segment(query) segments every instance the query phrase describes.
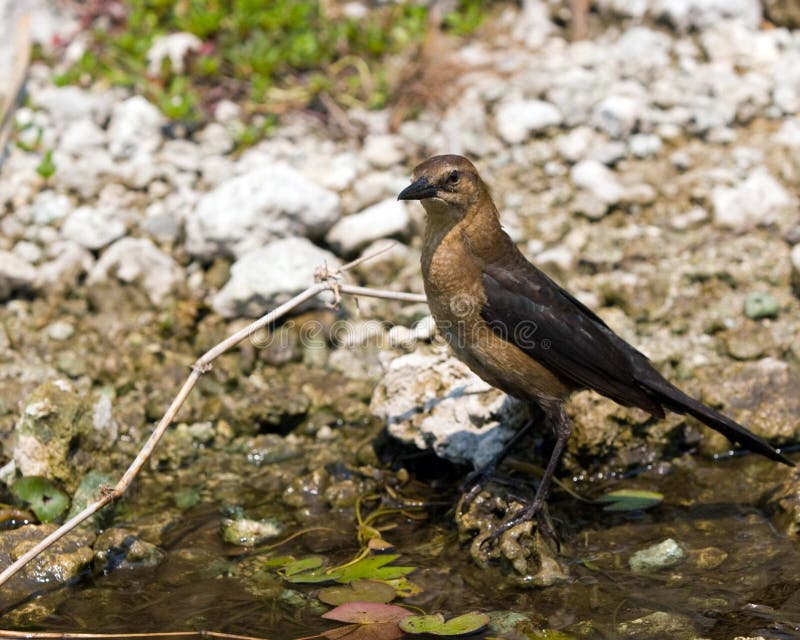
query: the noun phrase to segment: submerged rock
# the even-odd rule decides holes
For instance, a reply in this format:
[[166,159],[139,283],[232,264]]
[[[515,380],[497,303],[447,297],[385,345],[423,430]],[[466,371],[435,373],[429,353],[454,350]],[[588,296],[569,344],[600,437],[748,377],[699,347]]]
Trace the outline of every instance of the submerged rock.
[[105,531],[98,537],[93,546],[95,567],[100,571],[107,572],[119,569],[134,569],[158,566],[166,557],[166,553],[155,545],[140,538],[133,530],[121,527],[113,527]]
[[643,573],[672,567],[678,564],[686,556],[685,552],[679,544],[673,539],[669,538],[659,543],[638,551],[633,554],[629,560],[629,566],[634,573]]
[[393,437],[422,449],[432,449],[439,456],[458,463],[467,462],[481,468],[498,454],[515,429],[522,426],[527,417],[524,406],[483,381],[442,347],[430,354],[415,352],[394,359],[373,395],[370,408],[373,415],[385,421],[388,431]]

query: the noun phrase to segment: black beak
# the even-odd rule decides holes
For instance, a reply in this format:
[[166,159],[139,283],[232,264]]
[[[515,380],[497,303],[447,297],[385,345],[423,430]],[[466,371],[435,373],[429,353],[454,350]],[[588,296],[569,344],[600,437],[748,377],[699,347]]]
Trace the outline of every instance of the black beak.
[[436,196],[437,190],[436,186],[432,185],[425,177],[421,177],[401,191],[397,197],[398,200],[420,200]]

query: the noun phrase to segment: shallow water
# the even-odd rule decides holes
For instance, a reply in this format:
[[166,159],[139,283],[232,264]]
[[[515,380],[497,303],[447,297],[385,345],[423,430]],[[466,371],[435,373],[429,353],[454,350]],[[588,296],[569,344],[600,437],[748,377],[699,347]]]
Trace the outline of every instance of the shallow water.
[[[750,456],[716,463],[697,457],[683,457],[658,474],[652,472],[595,486],[576,486],[577,491],[593,496],[615,487],[661,490],[665,503],[645,512],[610,514],[555,489],[550,511],[562,538],[562,555],[568,559],[571,578],[567,583],[545,588],[523,588],[508,577],[506,567],[479,568],[470,558],[466,544],[459,544],[451,514],[442,507],[431,509],[427,520],[417,522],[398,515],[382,521],[398,526],[385,534],[402,555],[398,563],[419,567],[411,577],[425,592],[406,601],[429,612],[440,611],[452,616],[469,611],[511,611],[528,615],[528,626],[498,635],[509,638],[520,637],[519,630],[560,629],[574,637],[701,637],[719,640],[747,634],[781,639],[800,636],[800,553],[796,542],[775,528],[760,506],[768,492],[790,473],[783,467]],[[167,559],[156,568],[116,569],[84,575],[77,584],[48,593],[39,601],[53,608],[46,617],[8,614],[0,622],[0,627],[103,633],[211,630],[271,638],[296,638],[308,636],[337,625],[319,618],[325,607],[315,600],[316,585],[287,585],[271,570],[260,568],[262,556],[240,555],[237,548],[222,542],[220,532],[221,509],[232,497],[251,514],[283,514],[283,520],[298,522],[286,534],[303,527],[326,526],[335,531],[309,533],[281,547],[272,555],[318,553],[339,562],[358,553],[352,509],[306,508],[293,511],[282,506],[274,467],[264,468],[243,483],[226,474],[199,504],[177,517],[160,542]],[[159,475],[149,471],[123,507],[136,520],[148,516],[146,506],[168,508],[172,492],[197,474]],[[678,566],[648,574],[632,574],[627,562],[632,552],[673,537],[688,553]],[[425,484],[413,483],[416,496],[443,504],[455,499],[454,484],[440,480],[435,491]],[[284,462],[297,472],[301,461]],[[170,478],[173,484],[166,487],[159,481]]]

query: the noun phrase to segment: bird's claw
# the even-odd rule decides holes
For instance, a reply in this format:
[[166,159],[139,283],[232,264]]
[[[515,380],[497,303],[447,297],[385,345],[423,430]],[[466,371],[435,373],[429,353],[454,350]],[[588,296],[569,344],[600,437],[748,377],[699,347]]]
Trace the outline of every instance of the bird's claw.
[[508,531],[519,525],[531,520],[535,519],[538,531],[544,536],[553,540],[558,540],[549,517],[545,504],[534,500],[519,511],[513,516],[504,521],[488,536],[481,542],[481,546],[492,544]]

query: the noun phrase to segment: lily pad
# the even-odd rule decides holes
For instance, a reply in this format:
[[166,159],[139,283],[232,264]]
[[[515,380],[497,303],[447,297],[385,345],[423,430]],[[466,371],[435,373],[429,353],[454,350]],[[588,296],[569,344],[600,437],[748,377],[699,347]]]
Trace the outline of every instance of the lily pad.
[[405,635],[395,622],[385,622],[387,623],[363,624],[351,624],[324,631],[320,634],[330,640],[398,640]]
[[607,503],[603,511],[613,511],[618,512],[639,510],[649,508],[661,503],[664,497],[662,493],[640,490],[618,490],[607,493],[596,500],[599,503]]
[[443,614],[438,614],[415,616],[409,616],[401,620],[398,625],[403,631],[413,634],[429,634],[441,636],[458,636],[477,632],[487,626],[490,620],[488,615],[475,612],[471,612],[445,621]]
[[357,580],[352,583],[325,588],[319,592],[318,597],[324,603],[334,606],[352,602],[388,603],[397,596],[395,588],[385,582],[373,580]]
[[28,505],[34,513],[40,522],[46,523],[54,520],[63,514],[69,506],[69,497],[46,478],[38,476],[29,476],[21,478],[15,482],[11,489],[12,494],[20,501]]
[[347,602],[322,615],[323,618],[340,621],[368,625],[378,623],[397,623],[410,615],[408,609],[399,606],[382,603],[366,602]]
[[368,556],[348,566],[340,568],[336,582],[347,583],[362,579],[371,579],[384,581],[402,577],[414,571],[417,567],[403,566],[386,566],[398,558],[400,554],[382,554]]

